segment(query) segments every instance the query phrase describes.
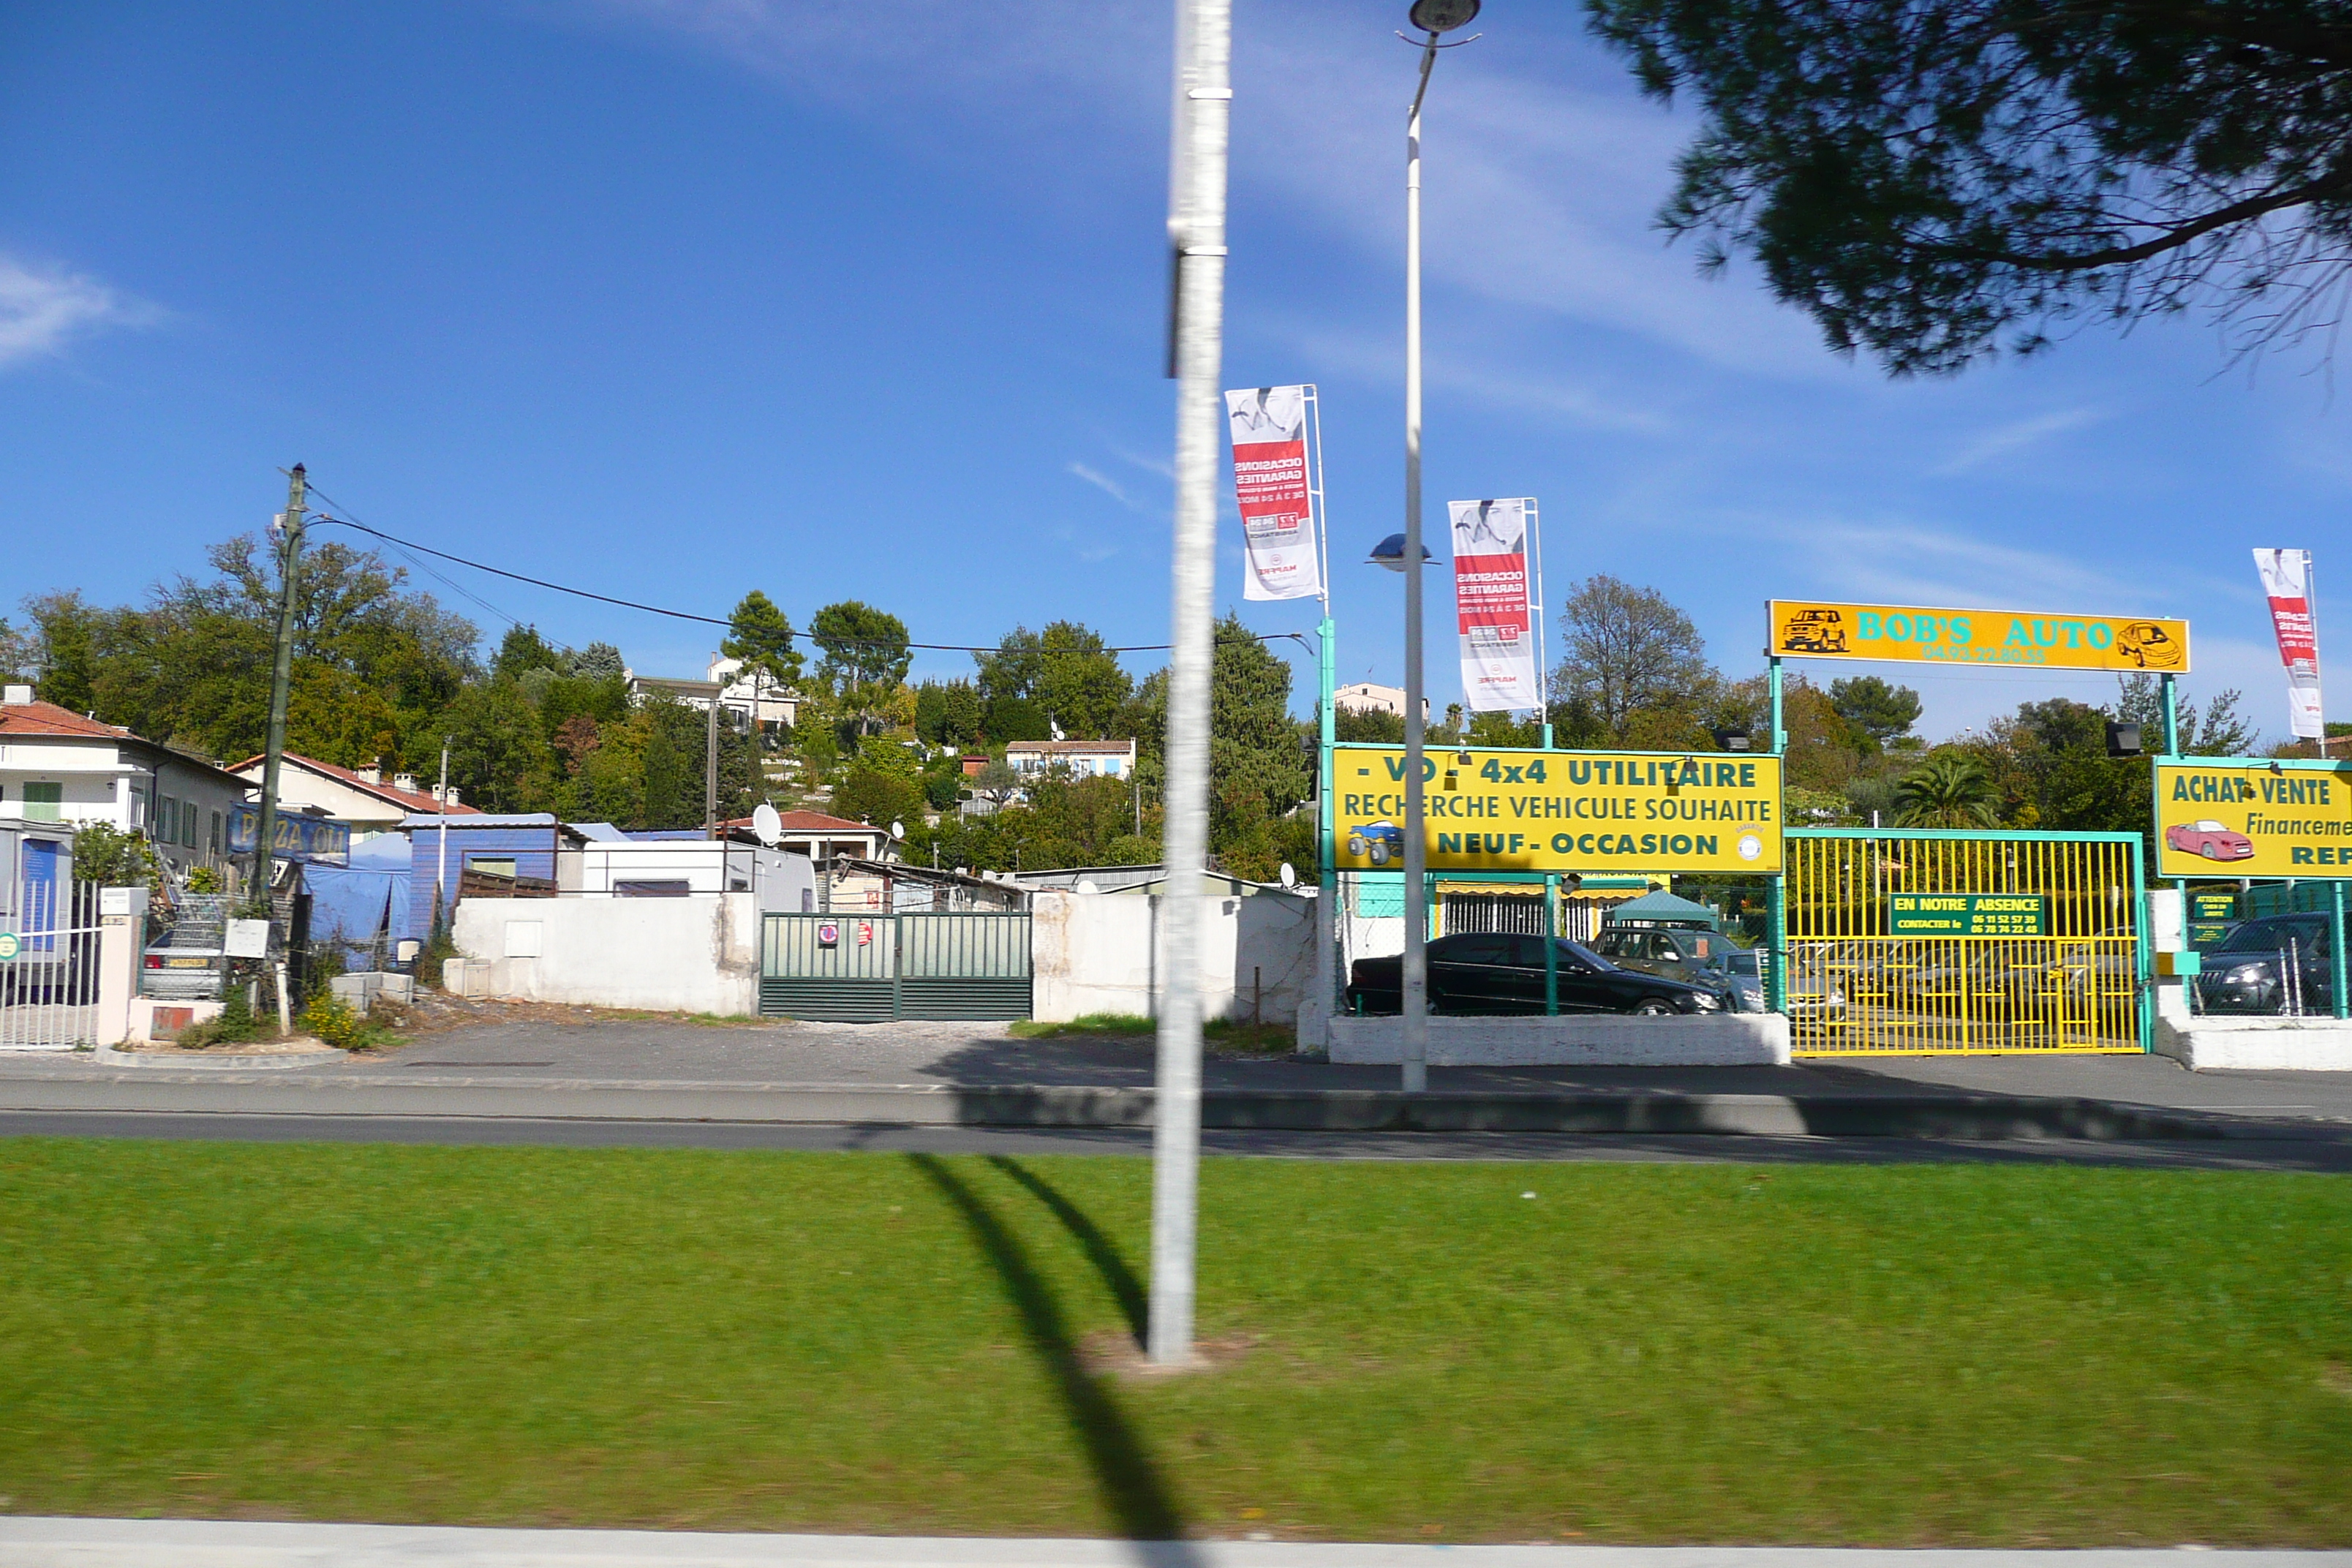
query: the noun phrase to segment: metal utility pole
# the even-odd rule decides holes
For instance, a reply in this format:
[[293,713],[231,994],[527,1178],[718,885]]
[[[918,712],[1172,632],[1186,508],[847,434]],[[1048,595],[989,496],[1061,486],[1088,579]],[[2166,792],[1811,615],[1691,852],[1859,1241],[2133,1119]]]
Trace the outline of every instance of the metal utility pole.
[[1477,16],[1481,0],[1416,0],[1410,13],[1411,25],[1426,34],[1416,91],[1408,116],[1406,180],[1407,241],[1405,505],[1405,806],[1403,829],[1404,947],[1402,958],[1402,1088],[1410,1094],[1427,1089],[1427,896],[1424,777],[1423,574],[1422,454],[1423,409],[1421,144],[1423,105],[1444,32],[1466,25]]
[[440,753],[439,784],[439,809],[441,817],[436,855],[436,906],[433,918],[436,935],[449,915],[446,898],[446,880],[449,806],[447,784],[450,736],[445,736]]
[[1171,374],[1178,379],[1171,649],[1163,801],[1167,894],[1163,902],[1167,973],[1158,1032],[1152,1244],[1148,1335],[1150,1359],[1163,1367],[1192,1361],[1202,1011],[1200,933],[1206,853],[1215,527],[1222,411],[1222,322],[1226,251],[1225,218],[1230,111],[1231,0],[1177,0],[1170,221],[1173,265]]
[[250,895],[253,903],[266,910],[269,901],[274,846],[298,606],[299,555],[303,538],[307,482],[305,467],[298,462],[290,471],[287,508],[279,519],[281,589],[265,754],[265,768],[259,805]]

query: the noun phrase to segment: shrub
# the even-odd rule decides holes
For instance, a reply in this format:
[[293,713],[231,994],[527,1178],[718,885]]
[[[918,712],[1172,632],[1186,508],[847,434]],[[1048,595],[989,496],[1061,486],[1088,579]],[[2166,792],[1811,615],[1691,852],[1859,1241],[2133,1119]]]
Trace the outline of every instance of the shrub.
[[260,1030],[244,985],[239,984],[230,987],[221,1016],[180,1031],[176,1043],[184,1048],[201,1048],[214,1045],[247,1043],[259,1038]]
[[339,1049],[351,1050],[365,1048],[373,1043],[376,1032],[367,1018],[330,990],[323,988],[312,994],[299,1018],[300,1028],[321,1041]]

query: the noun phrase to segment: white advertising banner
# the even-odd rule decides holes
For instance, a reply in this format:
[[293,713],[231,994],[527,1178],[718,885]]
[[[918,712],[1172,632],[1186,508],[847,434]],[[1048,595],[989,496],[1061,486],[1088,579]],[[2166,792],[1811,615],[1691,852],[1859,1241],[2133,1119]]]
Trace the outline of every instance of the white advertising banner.
[[2324,734],[2318,651],[2310,590],[2310,554],[2304,550],[2256,549],[2252,552],[2271,611],[2275,637],[2287,676],[2292,733],[2299,738],[2320,739]]
[[1534,502],[1525,498],[1450,502],[1463,684],[1471,710],[1535,710],[1542,706],[1529,592],[1528,534]]
[[1229,416],[1238,508],[1244,529],[1247,563],[1244,597],[1252,600],[1282,600],[1318,595],[1322,592],[1307,442],[1308,387],[1295,385],[1226,391]]

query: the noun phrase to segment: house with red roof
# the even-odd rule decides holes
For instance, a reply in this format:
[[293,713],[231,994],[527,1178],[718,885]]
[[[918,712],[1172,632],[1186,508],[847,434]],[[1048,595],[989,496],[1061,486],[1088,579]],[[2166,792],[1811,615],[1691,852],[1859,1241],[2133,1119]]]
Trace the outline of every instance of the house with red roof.
[[[349,826],[353,845],[395,831],[412,816],[453,816],[480,815],[478,808],[462,805],[454,787],[448,793],[446,809],[437,786],[423,786],[414,774],[396,773],[387,782],[378,765],[352,770],[289,752],[282,753],[279,786],[281,811],[319,815]],[[256,756],[232,765],[231,771],[258,788],[264,775],[266,758]]]
[[0,820],[83,826],[94,824],[146,834],[160,856],[183,873],[194,866],[226,864],[231,817],[247,795],[247,783],[234,773],[90,717],[36,698],[30,686],[10,685],[0,695]]

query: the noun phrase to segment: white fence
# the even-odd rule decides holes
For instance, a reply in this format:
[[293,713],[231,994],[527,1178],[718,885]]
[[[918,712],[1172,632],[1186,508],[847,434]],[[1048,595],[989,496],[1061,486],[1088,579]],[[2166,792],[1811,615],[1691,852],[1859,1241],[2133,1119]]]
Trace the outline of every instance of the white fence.
[[5,908],[0,908],[0,1050],[67,1049],[95,1043],[99,1031],[100,927],[99,886],[67,879],[17,879],[0,890]]

